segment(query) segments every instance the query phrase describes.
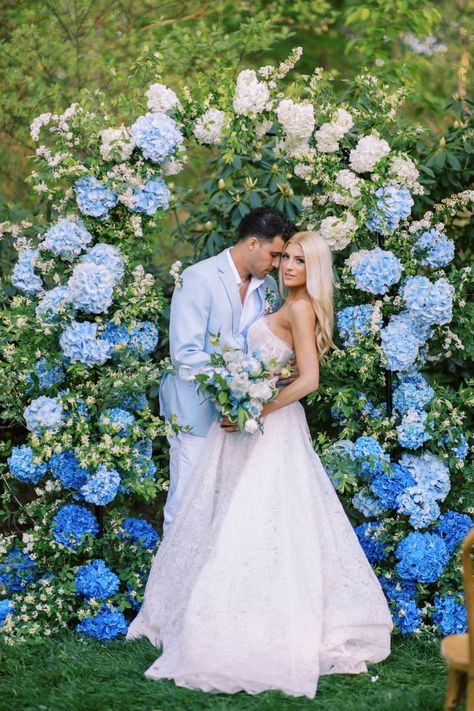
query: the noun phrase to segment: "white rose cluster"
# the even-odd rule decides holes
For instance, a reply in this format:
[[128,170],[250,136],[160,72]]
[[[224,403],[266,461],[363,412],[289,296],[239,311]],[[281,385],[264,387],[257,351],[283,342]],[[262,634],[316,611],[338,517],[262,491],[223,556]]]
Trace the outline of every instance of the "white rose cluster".
[[283,99],[278,106],[277,111],[277,119],[285,131],[286,137],[282,148],[287,151],[290,155],[295,155],[301,150],[306,148],[309,140],[313,132],[315,123],[313,105],[306,103],[296,104],[290,99]]
[[348,210],[342,218],[331,216],[323,219],[319,228],[319,232],[329,245],[332,250],[339,250],[343,249],[351,242],[353,234],[357,228],[357,223],[355,217]]
[[388,143],[385,139],[380,139],[374,135],[368,135],[359,139],[356,147],[350,151],[349,162],[350,166],[355,172],[360,173],[371,172],[379,161],[384,157],[390,153],[390,147]]
[[233,107],[236,114],[241,115],[249,115],[254,116],[260,113],[267,108],[270,108],[268,103],[270,96],[269,90],[266,83],[258,80],[257,76],[254,70],[243,70],[239,75],[237,79],[235,92],[233,102]]
[[160,83],[153,83],[148,89],[146,93],[147,101],[147,105],[150,111],[168,114],[170,112],[180,104],[179,100],[175,92],[164,85]]
[[101,140],[100,153],[104,160],[112,160],[125,161],[129,159],[133,151],[135,146],[126,127],[122,125],[119,129],[109,128],[101,131],[100,136]]
[[225,120],[225,114],[223,111],[213,108],[209,109],[200,117],[196,121],[193,133],[199,143],[211,145],[217,145],[220,143]]
[[339,142],[350,129],[353,125],[353,119],[351,114],[343,108],[338,108],[332,121],[322,124],[315,134],[317,148],[320,152],[327,153],[335,153],[339,148]]

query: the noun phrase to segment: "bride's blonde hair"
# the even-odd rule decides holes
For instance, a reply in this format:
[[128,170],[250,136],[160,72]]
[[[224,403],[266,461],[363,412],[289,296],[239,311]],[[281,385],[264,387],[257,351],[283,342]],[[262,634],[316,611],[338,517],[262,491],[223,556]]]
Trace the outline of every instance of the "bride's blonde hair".
[[[326,354],[334,345],[332,338],[334,318],[333,296],[335,285],[331,251],[326,241],[319,233],[312,231],[296,232],[287,242],[285,248],[291,243],[299,245],[303,251],[306,268],[306,288],[311,299],[316,316],[315,337],[319,360],[323,360]],[[280,271],[280,292],[284,297],[284,289],[281,268]]]

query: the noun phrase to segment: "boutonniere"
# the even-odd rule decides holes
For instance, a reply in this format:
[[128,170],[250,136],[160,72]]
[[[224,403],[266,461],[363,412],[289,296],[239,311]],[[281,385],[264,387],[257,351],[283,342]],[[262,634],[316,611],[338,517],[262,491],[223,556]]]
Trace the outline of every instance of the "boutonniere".
[[265,291],[264,310],[265,314],[270,314],[274,312],[277,308],[279,299],[275,291],[269,287],[266,287]]

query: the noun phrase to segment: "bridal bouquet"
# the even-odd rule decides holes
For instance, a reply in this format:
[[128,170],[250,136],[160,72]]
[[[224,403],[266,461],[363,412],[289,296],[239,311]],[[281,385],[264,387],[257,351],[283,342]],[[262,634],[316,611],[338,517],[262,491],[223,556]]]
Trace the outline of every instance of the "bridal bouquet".
[[250,354],[245,354],[242,350],[224,346],[221,353],[212,354],[209,364],[195,375],[199,390],[214,402],[220,414],[236,424],[239,430],[252,434],[259,430],[263,432],[263,425],[260,415],[264,404],[272,400],[277,392],[276,382],[281,372],[279,362],[275,358],[268,361],[263,361],[257,350]]

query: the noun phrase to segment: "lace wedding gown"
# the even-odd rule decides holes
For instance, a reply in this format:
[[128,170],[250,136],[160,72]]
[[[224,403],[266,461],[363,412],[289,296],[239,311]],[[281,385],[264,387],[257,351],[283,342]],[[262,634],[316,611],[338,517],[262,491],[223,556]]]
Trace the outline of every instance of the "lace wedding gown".
[[[265,417],[264,434],[224,433],[216,422],[208,434],[205,453],[176,516],[153,561],[141,610],[129,628],[127,639],[144,636],[164,651],[146,671],[146,676],[153,679],[172,678],[177,685],[208,691],[256,693],[276,688],[290,695],[315,697],[319,675],[334,673],[357,673],[366,671],[366,662],[377,662],[389,656],[392,622],[384,595],[316,453],[313,449],[303,407],[296,402]],[[262,317],[249,330],[249,350],[258,347],[265,358],[275,354],[283,366],[293,355],[291,348],[271,331]]]

